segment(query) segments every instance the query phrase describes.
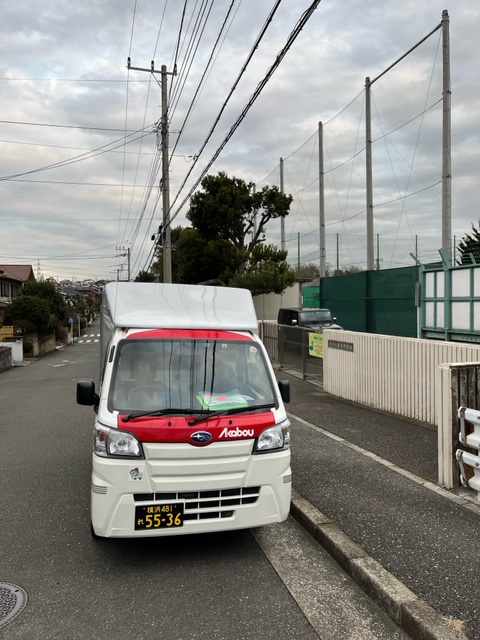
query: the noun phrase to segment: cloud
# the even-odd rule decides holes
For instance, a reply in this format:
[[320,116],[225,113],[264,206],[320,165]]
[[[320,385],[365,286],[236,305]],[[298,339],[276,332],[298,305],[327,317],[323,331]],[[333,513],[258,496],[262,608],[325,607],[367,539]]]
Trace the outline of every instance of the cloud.
[[[87,0],[79,4],[56,0],[41,6],[32,0],[8,4],[2,11],[0,47],[2,114],[0,125],[0,176],[23,174],[75,158],[70,164],[0,182],[1,263],[39,264],[45,276],[114,278],[126,269],[122,247],[131,247],[133,271],[146,266],[152,247],[150,237],[162,219],[159,183],[161,175],[154,124],[161,118],[160,76],[125,68],[130,54],[133,66],[149,69],[151,59],[172,71],[177,43],[178,76],[168,78],[171,90],[170,151],[176,150],[170,166],[171,201],[174,213],[226,136],[286,42],[309,1],[282,2],[223,113],[217,118],[273,5],[269,0],[238,4],[230,16],[193,109],[185,120],[231,2],[224,0],[215,2],[203,35],[196,8],[189,2],[182,37],[178,40],[183,3],[159,3],[154,14],[146,0],[120,4],[114,0]],[[441,23],[444,2],[419,3],[414,0],[322,1],[212,168],[262,185],[279,183],[279,161],[284,158],[285,191],[295,196],[286,224],[289,259],[296,265],[298,243],[302,262],[318,261],[318,122],[324,122],[327,243],[327,262],[342,260],[365,266],[365,77],[374,79]],[[412,264],[411,251],[434,251],[440,247],[442,104],[442,60],[441,31],[436,33],[372,85],[372,105],[375,229],[383,255],[382,266]],[[476,45],[480,8],[471,0],[450,9],[452,116],[452,235],[461,236],[477,221],[480,156],[478,119],[480,89],[476,79],[480,58]],[[215,124],[215,130],[179,194],[193,161]],[[280,229],[277,223],[267,230],[267,241],[280,243]],[[173,225],[186,224],[185,207],[178,214]],[[142,129],[148,135],[140,140],[140,135],[126,136]]]

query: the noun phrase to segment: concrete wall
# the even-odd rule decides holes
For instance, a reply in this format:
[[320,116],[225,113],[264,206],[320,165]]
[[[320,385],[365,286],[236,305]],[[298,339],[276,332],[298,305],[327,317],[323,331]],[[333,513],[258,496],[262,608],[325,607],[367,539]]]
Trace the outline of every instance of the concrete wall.
[[33,348],[32,354],[34,357],[38,357],[54,351],[56,347],[56,343],[55,334],[39,339],[37,333],[30,333],[24,335],[24,341],[32,342]]
[[324,389],[328,393],[369,406],[436,425],[438,429],[438,441],[439,485],[451,489],[459,487],[459,470],[455,455],[458,444],[459,430],[457,412],[461,405],[480,409],[480,347],[462,343],[396,337],[341,331],[324,330],[324,367],[323,371]]
[[324,330],[324,390],[334,395],[376,408],[432,424],[437,424],[436,411],[437,403],[435,383],[439,365],[447,363],[480,362],[480,346],[458,343],[341,331]]
[[13,364],[12,349],[8,346],[4,346],[0,345],[0,372],[10,368],[14,365]]
[[10,337],[11,338],[6,338],[2,341],[0,341],[0,346],[9,346],[11,350],[12,354],[12,358],[14,363],[23,361],[23,339],[14,338]]
[[56,345],[56,341],[55,336],[54,334],[38,340],[38,351],[37,356],[41,356],[51,352],[55,351]]
[[253,300],[258,320],[272,320],[276,321],[278,316],[278,309],[285,307],[302,307],[302,301],[301,284],[297,282],[282,294],[264,294],[254,297]]

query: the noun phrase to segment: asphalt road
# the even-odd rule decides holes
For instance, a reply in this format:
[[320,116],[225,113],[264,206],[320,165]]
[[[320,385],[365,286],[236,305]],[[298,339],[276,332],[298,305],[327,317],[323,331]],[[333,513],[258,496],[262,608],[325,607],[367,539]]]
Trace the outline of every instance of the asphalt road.
[[28,593],[28,602],[23,612],[0,631],[4,640],[68,640],[85,639],[120,640],[164,638],[170,640],[253,640],[273,638],[280,640],[400,639],[406,637],[361,591],[294,521],[257,530],[210,535],[142,540],[93,540],[90,535],[89,492],[93,411],[75,404],[76,380],[97,377],[99,344],[85,341],[21,367],[0,374],[0,450],[1,472],[0,513],[0,582],[18,585]]

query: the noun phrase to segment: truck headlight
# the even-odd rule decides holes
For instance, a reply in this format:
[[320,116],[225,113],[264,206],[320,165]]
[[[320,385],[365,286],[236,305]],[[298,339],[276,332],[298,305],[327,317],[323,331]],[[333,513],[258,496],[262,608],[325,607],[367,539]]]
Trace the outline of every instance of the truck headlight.
[[266,429],[261,433],[256,442],[255,451],[259,453],[286,449],[290,447],[290,424],[289,420],[285,420],[284,422]]
[[94,438],[94,453],[100,456],[107,457],[109,456],[134,458],[143,457],[142,450],[140,443],[131,433],[117,429],[113,429],[96,424]]

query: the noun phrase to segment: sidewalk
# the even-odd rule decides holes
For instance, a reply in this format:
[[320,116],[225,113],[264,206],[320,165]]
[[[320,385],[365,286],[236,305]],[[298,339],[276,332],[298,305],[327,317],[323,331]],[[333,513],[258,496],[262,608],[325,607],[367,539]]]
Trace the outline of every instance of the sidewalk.
[[294,497],[292,503],[292,513],[357,581],[380,603],[402,628],[414,639],[480,638],[480,504],[437,487],[437,433],[433,426],[371,409],[328,395],[318,386],[277,370],[277,377],[291,380],[291,401],[287,407],[292,423],[292,462]]

